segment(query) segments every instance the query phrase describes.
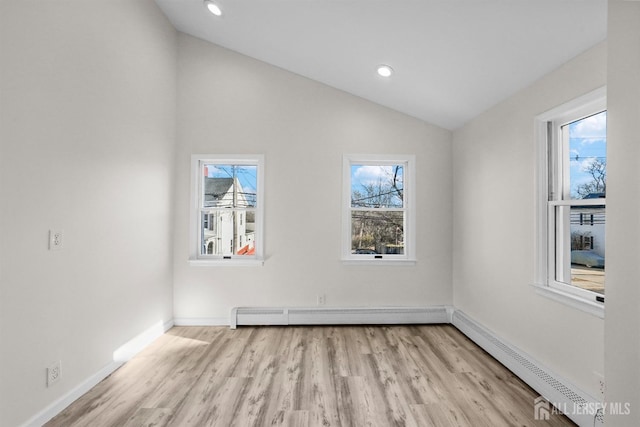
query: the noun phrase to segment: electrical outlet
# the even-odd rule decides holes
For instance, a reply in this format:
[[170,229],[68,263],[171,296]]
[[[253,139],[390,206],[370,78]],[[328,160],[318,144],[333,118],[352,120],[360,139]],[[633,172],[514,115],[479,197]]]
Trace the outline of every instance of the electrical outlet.
[[50,230],[49,233],[49,250],[59,250],[63,248],[63,231],[61,230]]
[[320,306],[324,306],[326,303],[326,295],[324,294],[319,294],[317,297],[317,305]]
[[51,386],[59,380],[61,376],[61,361],[57,361],[53,363],[46,369],[47,375],[47,387]]

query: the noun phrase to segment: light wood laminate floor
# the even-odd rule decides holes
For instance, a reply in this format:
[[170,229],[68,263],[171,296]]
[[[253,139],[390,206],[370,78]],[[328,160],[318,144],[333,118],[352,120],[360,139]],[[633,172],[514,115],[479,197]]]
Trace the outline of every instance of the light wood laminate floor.
[[573,425],[569,419],[553,413],[547,422],[534,420],[533,402],[539,395],[449,324],[419,326],[245,327],[234,330],[224,327],[175,327],[47,423],[46,427],[101,426],[222,426],[354,426],[471,426],[475,427]]

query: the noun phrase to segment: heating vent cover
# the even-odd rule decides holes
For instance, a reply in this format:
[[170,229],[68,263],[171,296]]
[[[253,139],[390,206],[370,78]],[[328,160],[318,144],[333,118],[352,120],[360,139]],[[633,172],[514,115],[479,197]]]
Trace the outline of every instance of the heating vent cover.
[[231,327],[234,328],[238,325],[317,325],[340,324],[411,324],[450,323],[449,310],[444,306],[436,306],[434,307],[389,307],[363,308],[279,308],[239,307],[231,310]]

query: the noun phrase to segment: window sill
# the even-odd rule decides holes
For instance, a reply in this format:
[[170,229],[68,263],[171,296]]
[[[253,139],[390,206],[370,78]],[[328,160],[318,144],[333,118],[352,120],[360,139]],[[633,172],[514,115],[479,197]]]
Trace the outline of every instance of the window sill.
[[342,259],[341,261],[343,265],[374,265],[381,266],[385,265],[396,266],[408,266],[416,264],[416,260],[412,259],[401,259],[403,260],[395,259],[361,259],[363,260],[355,259]]
[[605,315],[605,311],[604,304],[593,301],[590,301],[580,297],[545,285],[533,284],[537,294],[541,295],[571,307],[593,315],[600,318],[604,319]]
[[231,259],[189,259],[189,266],[208,267],[260,267],[264,265],[264,259],[240,259],[235,258]]

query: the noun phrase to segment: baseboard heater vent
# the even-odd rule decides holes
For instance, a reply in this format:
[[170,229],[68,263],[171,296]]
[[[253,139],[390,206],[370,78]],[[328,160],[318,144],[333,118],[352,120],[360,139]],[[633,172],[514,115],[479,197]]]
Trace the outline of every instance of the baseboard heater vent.
[[516,375],[580,426],[604,426],[604,418],[602,412],[598,410],[601,406],[598,400],[581,391],[575,386],[554,374],[525,353],[514,347],[507,344],[494,334],[469,318],[461,311],[455,310],[452,315],[452,324],[463,333],[504,365]]
[[238,307],[231,310],[230,325],[233,330],[240,325],[320,325],[343,324],[415,324],[450,323],[450,308],[443,306],[433,307],[387,307],[371,308],[367,307],[345,308],[282,308]]

